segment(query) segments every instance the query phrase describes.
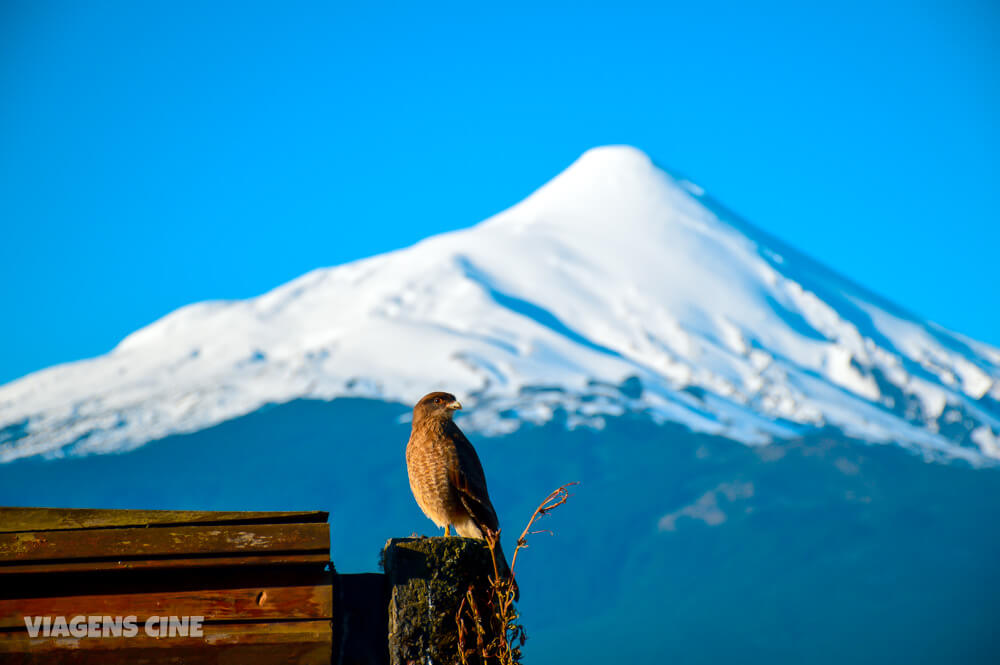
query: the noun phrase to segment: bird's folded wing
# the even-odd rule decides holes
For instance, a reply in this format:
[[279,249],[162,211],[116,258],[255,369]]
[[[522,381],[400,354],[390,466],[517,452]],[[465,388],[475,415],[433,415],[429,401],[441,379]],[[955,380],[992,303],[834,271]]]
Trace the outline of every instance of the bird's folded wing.
[[463,505],[484,534],[486,529],[496,532],[499,528],[498,519],[489,498],[485,477],[480,460],[471,444],[456,425],[453,432],[448,432],[454,440],[457,454],[457,463],[449,471],[449,480],[458,493]]
[[498,530],[498,521],[494,510],[487,496],[469,482],[469,477],[457,468],[453,468],[449,475],[450,482],[457,491],[462,505],[472,518],[476,524],[484,533],[488,530],[495,532]]

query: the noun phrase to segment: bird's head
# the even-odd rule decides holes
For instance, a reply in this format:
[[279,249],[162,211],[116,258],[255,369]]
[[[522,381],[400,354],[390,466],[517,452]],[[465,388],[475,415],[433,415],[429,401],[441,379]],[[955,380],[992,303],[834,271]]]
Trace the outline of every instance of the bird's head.
[[433,392],[423,397],[414,407],[414,420],[426,418],[451,418],[455,411],[462,408],[461,404],[452,394],[445,392]]

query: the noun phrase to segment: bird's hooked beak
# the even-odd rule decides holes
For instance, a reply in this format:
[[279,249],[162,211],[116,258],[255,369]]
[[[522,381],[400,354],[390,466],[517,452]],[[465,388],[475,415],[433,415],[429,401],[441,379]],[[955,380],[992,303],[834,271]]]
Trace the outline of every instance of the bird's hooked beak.
[[463,409],[461,404],[458,400],[455,400],[450,403],[446,405],[449,410],[459,410]]

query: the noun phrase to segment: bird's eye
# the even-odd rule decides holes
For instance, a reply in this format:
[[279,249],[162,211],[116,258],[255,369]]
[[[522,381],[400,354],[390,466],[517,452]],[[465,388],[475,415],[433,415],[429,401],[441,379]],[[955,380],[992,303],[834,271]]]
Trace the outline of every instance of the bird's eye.
[[434,403],[439,404],[441,401],[441,399],[439,398],[435,398],[434,401]]

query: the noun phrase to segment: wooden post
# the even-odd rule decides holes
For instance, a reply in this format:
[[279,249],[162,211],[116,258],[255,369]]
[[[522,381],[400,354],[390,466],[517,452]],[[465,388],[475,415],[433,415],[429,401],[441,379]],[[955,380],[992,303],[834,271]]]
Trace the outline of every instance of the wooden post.
[[456,614],[470,584],[480,591],[487,590],[493,571],[492,559],[485,541],[458,537],[392,539],[388,541],[382,556],[389,593],[388,641],[390,665],[446,665],[459,662]]

